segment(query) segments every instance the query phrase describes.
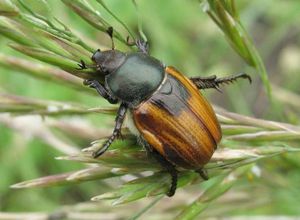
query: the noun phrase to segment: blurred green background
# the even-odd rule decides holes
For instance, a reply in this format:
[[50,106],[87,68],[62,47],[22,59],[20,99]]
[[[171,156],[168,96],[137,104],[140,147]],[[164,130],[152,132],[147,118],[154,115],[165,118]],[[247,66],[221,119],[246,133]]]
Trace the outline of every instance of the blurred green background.
[[[243,25],[253,39],[266,66],[270,82],[273,86],[272,95],[272,101],[267,97],[259,76],[233,51],[221,32],[209,17],[203,11],[198,1],[168,0],[161,1],[157,0],[148,1],[144,0],[137,0],[142,17],[143,28],[149,40],[151,54],[168,65],[172,65],[189,76],[206,76],[214,74],[223,76],[239,72],[247,72],[252,76],[253,82],[250,86],[245,80],[222,88],[222,93],[210,90],[204,92],[205,96],[215,104],[233,112],[270,120],[299,124],[300,90],[299,84],[300,76],[300,2],[296,0],[283,1],[277,0],[256,0],[248,1],[242,0],[236,1]],[[26,129],[20,132],[0,123],[0,211],[50,211],[57,210],[61,205],[72,204],[86,201],[103,189],[103,183],[96,181],[79,185],[41,189],[19,190],[13,190],[8,187],[18,182],[43,176],[83,168],[83,166],[72,162],[68,163],[54,160],[55,156],[60,156],[61,152],[57,151],[39,139],[26,134]],[[300,174],[299,170],[300,166],[299,154],[289,154],[263,161],[257,165],[261,166],[264,178],[258,178],[246,183],[242,183],[230,191],[229,196],[243,196],[243,192],[252,193],[258,196],[257,200],[249,201],[251,209],[246,206],[226,212],[233,215],[300,215]],[[108,104],[96,97],[88,96],[80,91],[33,78],[27,76],[9,69],[0,67],[0,92],[48,100],[54,100],[78,103],[91,107]],[[48,1],[52,8],[54,14],[96,48],[105,45],[110,48],[111,43],[108,36],[95,30],[67,8],[59,1]],[[104,1],[113,12],[119,16],[127,25],[137,30],[136,12],[131,1],[117,0]],[[95,115],[71,116],[75,123],[83,117],[99,128],[111,127],[113,118]],[[74,137],[70,133],[67,138],[57,131],[57,135],[71,144],[80,148],[86,147],[91,140]],[[24,57],[7,46],[8,40],[0,36],[0,53]],[[117,43],[117,49],[126,50],[124,46]],[[97,4],[99,11],[104,11]],[[59,117],[58,120],[64,120],[64,117]]]

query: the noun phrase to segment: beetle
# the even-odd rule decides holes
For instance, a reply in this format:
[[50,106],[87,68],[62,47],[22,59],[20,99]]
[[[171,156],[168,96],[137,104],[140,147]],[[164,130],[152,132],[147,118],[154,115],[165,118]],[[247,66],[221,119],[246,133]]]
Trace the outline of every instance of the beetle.
[[[84,84],[94,89],[111,104],[120,103],[115,122],[115,126],[112,134],[106,141],[101,148],[92,153],[95,159],[103,154],[121,133],[121,128],[127,113],[128,113],[130,131],[135,134],[148,153],[154,157],[171,176],[171,185],[167,195],[170,197],[174,195],[177,185],[177,167],[194,170],[200,174],[203,179],[208,179],[203,166],[208,163],[222,137],[220,126],[215,113],[211,105],[198,90],[212,88],[219,89],[220,84],[229,83],[239,78],[246,78],[251,82],[250,76],[244,73],[233,75],[228,77],[218,78],[216,76],[188,78],[183,74],[173,67],[164,65],[161,61],[149,55],[147,43],[137,39],[136,44],[138,51],[125,53],[115,49],[103,51],[97,50],[91,58],[94,64],[94,68],[97,74],[102,74],[105,80],[101,82],[96,79],[85,79]],[[82,60],[79,65],[81,69],[89,68]]]

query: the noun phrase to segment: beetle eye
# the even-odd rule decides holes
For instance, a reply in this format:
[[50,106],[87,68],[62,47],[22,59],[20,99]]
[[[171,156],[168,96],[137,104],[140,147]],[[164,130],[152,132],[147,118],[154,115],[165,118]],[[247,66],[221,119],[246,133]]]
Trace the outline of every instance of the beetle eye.
[[102,72],[104,75],[108,75],[110,73],[108,69],[106,68],[102,68]]
[[101,52],[99,48],[92,56],[91,59],[92,61],[96,62],[97,59],[100,58],[101,54]]

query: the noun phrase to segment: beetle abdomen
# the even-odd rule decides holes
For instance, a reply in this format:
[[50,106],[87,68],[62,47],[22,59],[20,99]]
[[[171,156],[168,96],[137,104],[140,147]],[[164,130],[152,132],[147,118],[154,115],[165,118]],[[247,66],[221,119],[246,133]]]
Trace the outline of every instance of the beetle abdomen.
[[209,161],[217,145],[221,138],[221,130],[213,109],[203,96],[199,92],[193,83],[172,67],[166,67],[166,79],[162,86],[146,101],[140,104],[137,108],[133,109],[133,119],[136,126],[143,138],[154,148],[170,162],[178,166],[186,168],[200,168]]

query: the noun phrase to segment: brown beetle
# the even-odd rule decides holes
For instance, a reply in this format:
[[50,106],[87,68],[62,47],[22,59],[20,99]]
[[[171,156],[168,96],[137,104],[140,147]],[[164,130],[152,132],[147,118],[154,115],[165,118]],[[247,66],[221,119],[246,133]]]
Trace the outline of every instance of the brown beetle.
[[[148,55],[147,43],[138,40],[136,44],[140,51],[136,52],[124,53],[114,49],[106,51],[97,50],[92,57],[97,73],[102,74],[106,80],[103,84],[95,79],[91,79],[85,80],[85,84],[97,90],[99,94],[113,104],[121,102],[120,106],[116,119],[115,128],[111,136],[100,149],[95,152],[93,156],[96,158],[105,152],[114,140],[120,135],[121,128],[128,108],[130,112],[131,123],[130,130],[134,133],[145,148],[170,174],[172,178],[172,183],[167,196],[173,196],[176,190],[177,184],[177,172],[176,167],[180,167],[197,171],[204,179],[208,179],[202,168],[211,158],[222,136],[219,123],[211,106],[198,90],[200,89],[213,88],[218,89],[219,84],[231,82],[239,78],[247,78],[251,83],[251,77],[243,73],[228,77],[218,78],[216,76],[206,77],[187,78],[173,67],[166,67],[158,60]],[[81,61],[80,68],[87,68],[85,64]]]

